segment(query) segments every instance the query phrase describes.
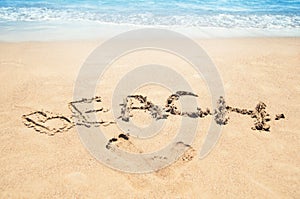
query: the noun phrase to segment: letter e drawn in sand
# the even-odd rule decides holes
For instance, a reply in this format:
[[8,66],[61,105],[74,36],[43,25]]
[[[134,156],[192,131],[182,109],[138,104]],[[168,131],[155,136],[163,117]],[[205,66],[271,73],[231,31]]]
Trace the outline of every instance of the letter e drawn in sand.
[[[76,81],[73,96],[74,101],[84,98],[86,96],[95,96],[95,89],[99,79],[110,65],[120,57],[130,53],[146,49],[157,50],[169,53],[178,57],[187,63],[198,72],[198,75],[204,79],[211,94],[212,101],[216,101],[220,96],[224,96],[223,84],[220,77],[217,69],[205,51],[197,44],[192,40],[181,34],[169,30],[150,28],[138,29],[122,33],[104,42],[93,51],[85,61],[80,70]],[[76,125],[81,141],[94,157],[109,167],[126,172],[135,173],[140,173],[151,172],[166,167],[174,162],[185,152],[186,148],[176,153],[176,157],[172,154],[174,146],[177,142],[182,142],[188,145],[192,143],[195,136],[198,123],[196,119],[192,119],[199,116],[204,117],[210,114],[210,110],[203,111],[199,108],[192,113],[188,112],[178,112],[169,107],[172,114],[179,114],[186,117],[182,117],[181,123],[177,133],[173,140],[162,148],[149,154],[143,153],[135,154],[117,149],[113,151],[106,148],[108,142],[100,128],[93,126],[86,128],[82,125]],[[152,84],[158,84],[170,90],[174,93],[177,91],[182,91],[176,94],[181,100],[180,96],[188,95],[194,96],[193,88],[189,84],[184,77],[169,66],[149,63],[151,64],[138,66],[121,77],[114,90],[112,101],[112,112],[119,128],[120,128],[124,135],[130,130],[130,135],[137,138],[148,139],[160,130],[167,115],[161,108],[153,104],[146,103],[144,108],[151,113],[153,120],[149,126],[142,128],[134,125],[130,120],[129,107],[126,105],[127,101],[137,88],[143,85]],[[204,158],[213,148],[220,137],[221,127],[211,118],[210,126],[208,130],[204,143],[199,154],[200,158]],[[157,161],[153,160],[154,155],[156,157],[174,157]],[[86,103],[83,108],[89,110],[93,108],[93,104]],[[97,121],[95,116],[92,111],[89,116],[90,121]],[[83,119],[74,117],[75,123],[81,123]],[[198,107],[196,99],[192,99],[192,106]],[[183,111],[186,106],[191,105],[181,101]],[[86,86],[85,81],[88,77],[89,82],[89,86]],[[121,108],[121,119],[120,116],[120,104],[122,104]]]

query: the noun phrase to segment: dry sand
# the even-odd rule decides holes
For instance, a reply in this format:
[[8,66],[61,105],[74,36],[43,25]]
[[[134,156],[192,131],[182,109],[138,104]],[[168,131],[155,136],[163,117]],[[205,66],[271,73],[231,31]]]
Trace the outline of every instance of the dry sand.
[[[87,57],[101,42],[76,41],[72,42],[46,42],[0,43],[0,75],[1,79],[0,116],[1,165],[0,170],[0,198],[225,198],[300,198],[300,143],[299,125],[300,111],[299,103],[300,99],[300,38],[238,38],[236,39],[222,39],[198,40],[217,66],[224,83],[226,104],[235,107],[253,109],[259,101],[265,102],[272,118],[270,132],[250,130],[254,122],[253,118],[231,112],[229,123],[224,126],[221,137],[213,151],[205,158],[200,160],[197,154],[202,145],[210,120],[206,118],[200,119],[197,135],[192,146],[194,150],[188,158],[179,160],[174,164],[159,171],[147,174],[130,174],[108,168],[92,157],[81,143],[75,128],[50,136],[36,132],[33,128],[28,128],[23,124],[22,115],[38,110],[50,111],[68,116],[71,114],[67,104],[72,101],[73,87],[80,67]],[[195,71],[186,69],[179,59],[155,52],[146,51],[117,61],[107,72],[96,94],[102,96],[104,106],[109,107],[112,91],[122,74],[133,66],[153,61],[168,64],[183,74],[194,87],[196,93],[200,95],[198,100],[202,108],[211,107],[210,95],[203,81],[195,76]],[[168,143],[178,128],[178,117],[174,116],[169,119],[163,131],[152,139],[144,141],[134,140],[135,149],[145,152],[154,150]],[[138,89],[137,93],[146,94],[154,103],[163,104],[170,94],[169,90],[152,86]],[[121,132],[113,125],[102,127],[108,138],[115,137]],[[277,113],[285,113],[286,119],[273,121]],[[135,119],[135,123],[142,125],[146,120]]]

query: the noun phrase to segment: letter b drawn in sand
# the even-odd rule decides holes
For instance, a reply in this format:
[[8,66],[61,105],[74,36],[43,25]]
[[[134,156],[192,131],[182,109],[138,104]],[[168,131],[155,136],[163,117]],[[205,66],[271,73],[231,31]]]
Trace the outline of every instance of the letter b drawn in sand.
[[[81,68],[76,81],[73,95],[74,101],[81,99],[87,96],[95,96],[95,92],[98,81],[110,64],[120,57],[133,52],[145,49],[157,50],[167,52],[179,57],[189,63],[205,81],[208,87],[212,97],[212,101],[216,102],[220,96],[224,96],[223,84],[220,77],[217,69],[203,49],[192,40],[181,34],[169,30],[148,28],[129,31],[118,35],[104,42],[93,51],[86,60]],[[169,165],[175,161],[185,152],[186,148],[182,147],[176,148],[180,142],[187,146],[192,143],[196,135],[198,120],[187,117],[182,117],[180,128],[173,140],[160,150],[150,153],[130,153],[116,148],[110,151],[107,145],[108,141],[105,137],[100,128],[94,126],[87,128],[81,125],[76,126],[82,142],[94,157],[111,168],[130,173],[142,173],[155,171]],[[163,119],[154,121],[147,127],[142,129],[136,126],[130,121],[125,121],[119,118],[120,114],[120,105],[126,97],[134,92],[140,86],[154,83],[164,86],[174,93],[177,91],[193,91],[192,86],[185,80],[184,76],[178,73],[170,67],[157,64],[150,64],[137,67],[136,69],[129,71],[121,78],[115,88],[112,101],[112,111],[118,126],[122,130],[125,135],[130,128],[130,136],[135,136],[139,138],[147,139],[160,129],[164,121]],[[212,118],[210,124],[204,143],[199,154],[200,158],[204,158],[212,149],[218,140],[221,132],[221,126],[215,123]],[[85,108],[88,110],[92,109],[93,104],[87,103]],[[96,121],[96,116],[91,113],[91,119]],[[194,99],[192,106],[197,107],[196,99]],[[159,110],[158,107],[153,106],[152,109]],[[154,157],[168,157],[166,158],[152,158]],[[182,107],[187,106],[183,102]]]

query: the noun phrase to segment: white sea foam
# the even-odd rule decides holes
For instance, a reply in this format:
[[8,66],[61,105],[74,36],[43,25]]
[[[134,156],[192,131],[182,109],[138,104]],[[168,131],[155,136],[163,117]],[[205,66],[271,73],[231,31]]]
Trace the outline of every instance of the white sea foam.
[[284,28],[300,28],[300,15],[266,14],[208,14],[206,15],[202,14],[196,15],[198,14],[170,15],[158,14],[149,12],[139,13],[121,13],[115,12],[107,13],[95,12],[86,10],[66,9],[53,9],[33,7],[25,8],[4,7],[0,7],[0,22],[53,22],[57,21],[68,22],[76,22],[80,21],[104,23],[140,25],[142,26],[153,25],[170,27],[174,26],[191,27],[208,27],[231,28],[257,28],[268,29],[273,28],[277,29]]
[[216,37],[225,37],[280,36],[300,36],[300,0],[283,0],[279,1],[263,0],[244,1],[240,0],[131,0],[60,0],[60,2],[48,0],[16,0],[0,1],[0,41],[7,41],[50,40],[80,39],[101,38],[114,35],[127,30],[146,27],[165,28],[177,31],[193,37],[209,38]]

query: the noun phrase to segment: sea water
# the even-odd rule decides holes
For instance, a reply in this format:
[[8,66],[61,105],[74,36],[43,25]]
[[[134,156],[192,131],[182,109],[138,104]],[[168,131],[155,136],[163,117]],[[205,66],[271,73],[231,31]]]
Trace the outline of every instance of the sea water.
[[206,37],[259,36],[300,36],[300,0],[254,0],[250,1],[238,0],[126,0],[0,0],[0,40],[30,40],[88,38],[115,34],[123,30],[146,27],[155,27],[172,29],[181,31],[190,34]]

